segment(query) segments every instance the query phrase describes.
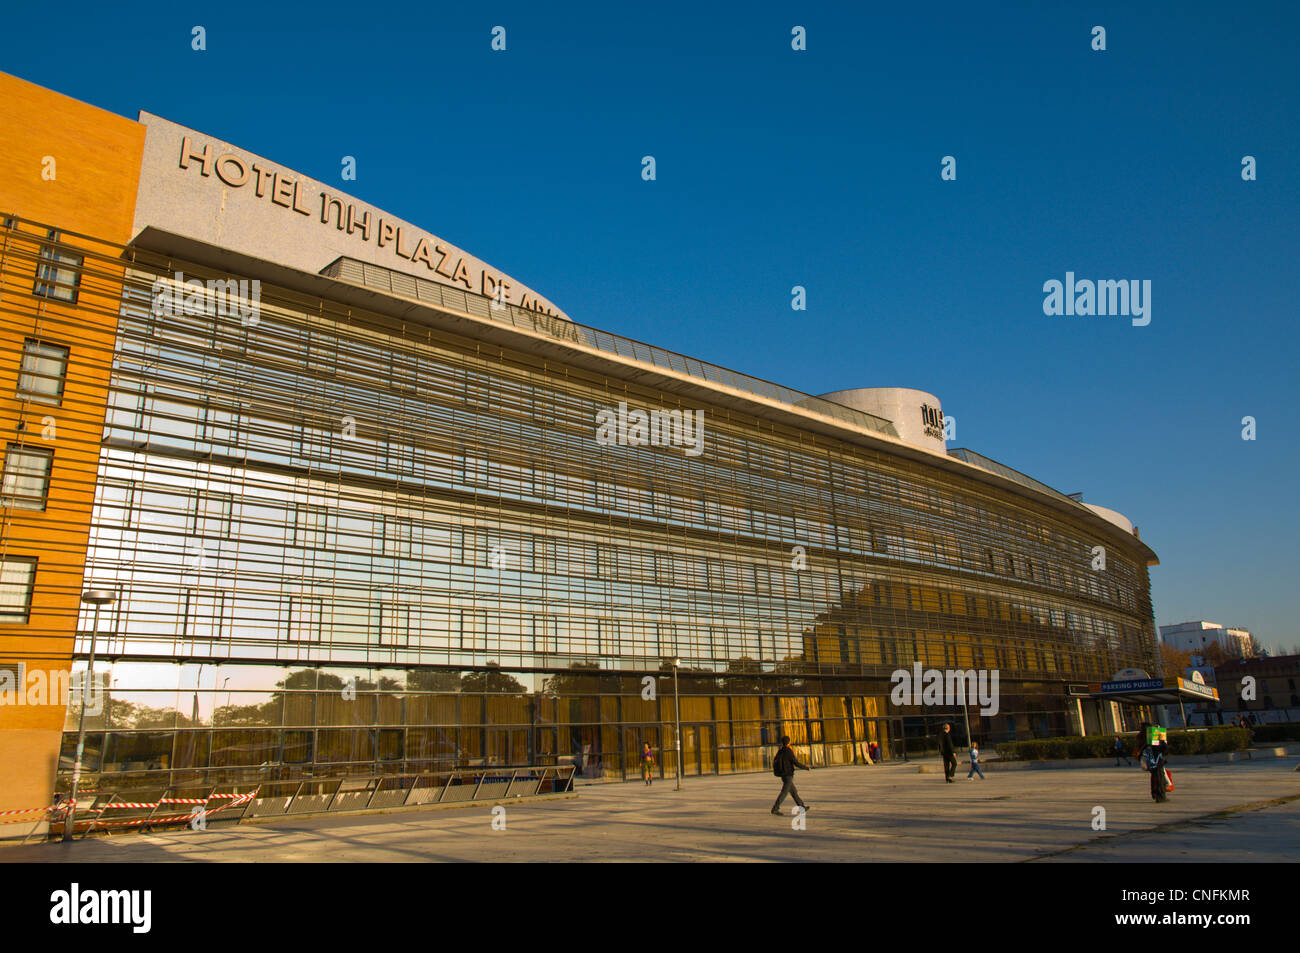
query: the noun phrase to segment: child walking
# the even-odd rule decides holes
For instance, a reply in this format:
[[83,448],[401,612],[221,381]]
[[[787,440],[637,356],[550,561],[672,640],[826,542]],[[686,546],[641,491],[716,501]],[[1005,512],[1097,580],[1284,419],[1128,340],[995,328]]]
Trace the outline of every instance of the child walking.
[[974,780],[973,775],[978,773],[981,780],[985,779],[979,764],[979,757],[978,742],[972,741],[969,751],[971,769],[968,775],[968,780]]

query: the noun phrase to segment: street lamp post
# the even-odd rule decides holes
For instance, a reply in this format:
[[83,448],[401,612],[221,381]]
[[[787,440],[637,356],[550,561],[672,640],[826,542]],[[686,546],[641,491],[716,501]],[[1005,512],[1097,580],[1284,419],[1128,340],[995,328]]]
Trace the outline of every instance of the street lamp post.
[[681,791],[682,767],[682,760],[683,752],[681,739],[680,718],[680,700],[678,688],[678,669],[680,665],[680,658],[673,658],[674,675],[675,721],[676,719],[675,736],[677,754],[676,761],[676,785],[675,790]]
[[968,706],[968,698],[966,693],[963,693],[963,710],[967,741],[967,745],[968,753],[973,742],[970,725]]
[[80,597],[82,603],[94,605],[94,616],[86,674],[81,686],[78,736],[68,814],[64,828],[62,841],[70,840],[75,824],[76,805],[84,751],[86,706],[88,692],[93,679],[93,671],[100,607],[115,602],[115,594],[102,590],[85,590]]

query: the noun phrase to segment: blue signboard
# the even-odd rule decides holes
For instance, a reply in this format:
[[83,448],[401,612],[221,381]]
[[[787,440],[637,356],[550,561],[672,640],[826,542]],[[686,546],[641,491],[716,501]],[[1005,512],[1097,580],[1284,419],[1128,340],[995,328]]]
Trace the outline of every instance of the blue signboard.
[[1104,682],[1101,687],[1103,692],[1111,692],[1153,690],[1165,688],[1163,679],[1140,679],[1112,682]]

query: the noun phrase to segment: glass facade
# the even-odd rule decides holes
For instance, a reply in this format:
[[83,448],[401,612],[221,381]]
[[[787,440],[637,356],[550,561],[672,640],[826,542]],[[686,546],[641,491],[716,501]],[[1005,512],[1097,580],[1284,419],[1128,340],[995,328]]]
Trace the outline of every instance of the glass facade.
[[[1098,681],[1125,667],[1152,667],[1155,644],[1144,546],[1099,539],[1096,518],[853,441],[642,386],[632,365],[618,378],[475,337],[472,322],[394,317],[263,283],[257,320],[176,285],[175,271],[197,281],[241,279],[136,251],[122,300],[98,302],[120,313],[84,584],[120,593],[99,619],[97,667],[110,694],[88,746],[104,774],[178,782],[396,773],[450,765],[581,763],[584,777],[635,777],[640,743],[648,739],[671,774],[674,713],[671,659],[678,659],[685,774],[763,770],[782,732],[815,764],[855,763],[874,742],[885,757],[902,756],[903,720],[923,713],[889,703],[890,673],[904,667],[998,669],[1002,709],[975,730],[986,741],[1066,730],[1068,682]],[[596,415],[623,404],[646,411],[703,411],[704,452],[695,457],[674,446],[601,446]],[[84,658],[93,616],[83,609],[78,654]],[[1091,569],[1093,546],[1108,544],[1106,572]]]
[[[639,747],[646,740],[656,752],[658,770],[670,777],[677,769],[672,747],[675,701],[680,701],[684,775],[763,770],[779,734],[787,733],[816,764],[850,764],[863,759],[862,745],[872,743],[901,757],[896,721],[885,718],[883,698],[805,693],[857,690],[852,680],[809,684],[797,679],[682,675],[676,700],[671,671],[651,675],[655,698],[649,698],[643,677],[579,671],[553,674],[478,670],[133,662],[96,665],[100,680],[111,687],[106,704],[87,718],[87,771],[103,774],[102,782],[118,786],[155,782],[175,787],[234,784],[299,778],[430,772],[449,766],[577,764],[582,777],[595,780],[639,777]],[[70,715],[62,759],[70,765],[75,747],[75,719]],[[172,685],[142,690],[134,685]]]

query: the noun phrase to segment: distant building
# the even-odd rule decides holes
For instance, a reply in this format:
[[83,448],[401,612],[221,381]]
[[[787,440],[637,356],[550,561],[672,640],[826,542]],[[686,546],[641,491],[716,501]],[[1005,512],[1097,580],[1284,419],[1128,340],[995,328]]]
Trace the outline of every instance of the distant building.
[[1250,632],[1246,629],[1225,627],[1217,623],[1200,620],[1159,627],[1162,642],[1171,648],[1203,655],[1211,645],[1218,645],[1225,654],[1233,657],[1248,658],[1253,655],[1253,644]]
[[[1271,711],[1283,709],[1300,709],[1300,653],[1286,656],[1235,659],[1216,666],[1215,673],[1223,708],[1250,712]],[[1243,678],[1251,675],[1255,680],[1255,699],[1251,700],[1241,698]]]

